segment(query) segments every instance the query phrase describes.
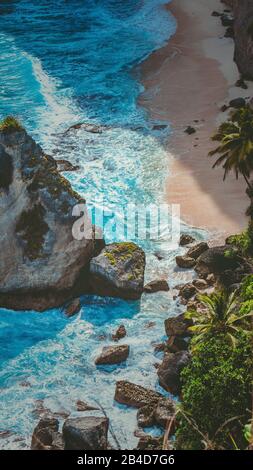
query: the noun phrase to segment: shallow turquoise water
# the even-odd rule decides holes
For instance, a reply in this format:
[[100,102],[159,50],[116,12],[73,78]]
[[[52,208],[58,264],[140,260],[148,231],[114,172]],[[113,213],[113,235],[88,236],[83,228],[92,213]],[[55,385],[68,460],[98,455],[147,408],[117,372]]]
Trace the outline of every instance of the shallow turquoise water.
[[[152,131],[154,123],[135,102],[142,90],[139,79],[138,65],[154,50],[162,46],[176,29],[175,20],[162,8],[167,0],[118,0],[28,1],[5,1],[0,7],[0,68],[0,115],[13,114],[18,116],[44,149],[57,157],[77,162],[81,168],[80,172],[66,174],[75,188],[86,197],[90,207],[105,207],[112,210],[120,218],[120,208],[133,201],[145,205],[163,200],[163,186],[167,171],[168,159],[163,143],[169,139],[170,127],[161,133]],[[10,431],[10,435],[0,440],[0,448],[29,448],[32,430],[38,419],[38,410],[42,405],[54,412],[75,413],[75,400],[101,403],[110,418],[115,433],[123,448],[133,448],[138,440],[132,435],[136,427],[136,411],[116,404],[113,400],[116,379],[127,379],[147,386],[158,387],[154,364],[159,358],[154,356],[152,342],[162,341],[164,319],[181,311],[170,292],[142,296],[141,302],[127,302],[117,299],[83,298],[81,314],[72,319],[66,319],[60,309],[43,313],[0,310],[1,394],[1,431]],[[147,254],[147,280],[166,274],[171,285],[182,281],[183,275],[175,270],[174,258],[175,252],[167,251],[168,241],[165,234],[161,240],[152,243],[140,241]],[[93,361],[103,346],[110,343],[109,334],[121,323],[125,324],[128,334],[125,341],[130,345],[131,354],[125,366],[97,369]],[[62,132],[77,121],[109,126],[102,134],[91,134],[80,130],[63,137]],[[155,251],[161,251],[165,257],[160,262],[154,255]],[[200,238],[204,234],[186,228]],[[106,232],[107,242],[116,237]]]

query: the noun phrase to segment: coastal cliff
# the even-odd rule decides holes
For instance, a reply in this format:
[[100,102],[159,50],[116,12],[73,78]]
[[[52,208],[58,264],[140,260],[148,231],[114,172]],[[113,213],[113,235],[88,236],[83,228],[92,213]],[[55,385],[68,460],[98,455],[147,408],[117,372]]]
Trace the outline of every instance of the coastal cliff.
[[240,72],[245,79],[253,80],[253,4],[252,0],[225,0],[222,2],[233,8],[235,18],[234,23],[235,54],[234,57]]
[[[134,244],[119,244],[117,258],[113,259],[114,279],[110,279],[110,269],[104,270],[103,275],[98,275],[95,283],[92,275],[89,271],[91,258],[95,260],[105,245],[102,239],[96,240],[94,236],[95,231],[87,214],[83,219],[87,226],[90,236],[79,241],[73,238],[72,230],[75,219],[72,215],[73,207],[79,203],[85,203],[84,199],[73,190],[69,182],[58,172],[56,160],[45,154],[41,148],[13,118],[7,118],[6,122],[0,126],[0,220],[1,226],[0,241],[1,245],[0,266],[0,305],[11,309],[24,310],[32,309],[40,311],[60,305],[78,295],[97,292],[98,283],[106,284],[102,295],[112,295],[127,298],[139,298],[142,292],[144,275],[145,256],[142,250]],[[126,258],[128,262],[127,274],[123,271]],[[122,276],[128,276],[123,283]]]

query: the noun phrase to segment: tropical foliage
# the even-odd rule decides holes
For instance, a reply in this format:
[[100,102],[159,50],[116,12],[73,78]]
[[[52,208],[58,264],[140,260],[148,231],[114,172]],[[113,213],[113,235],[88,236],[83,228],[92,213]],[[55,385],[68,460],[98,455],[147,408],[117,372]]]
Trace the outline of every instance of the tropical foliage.
[[210,156],[220,154],[213,166],[214,167],[222,165],[224,172],[224,180],[226,179],[227,175],[230,171],[234,171],[237,179],[240,173],[242,174],[246,181],[249,188],[252,188],[249,180],[252,170],[253,172],[253,112],[249,106],[245,106],[245,107],[235,111],[231,115],[230,120],[222,124],[219,128],[217,132],[213,137],[214,140],[219,142],[219,146],[209,153]]
[[247,332],[248,328],[248,324],[246,320],[253,316],[253,311],[239,313],[238,300],[238,294],[236,291],[229,295],[225,290],[208,295],[199,295],[198,299],[201,303],[203,307],[200,311],[195,311],[197,310],[189,311],[185,314],[186,318],[193,319],[194,325],[189,329],[195,333],[194,340],[192,343],[193,347],[204,340],[207,335],[224,334],[224,340],[229,341],[235,348],[236,342],[236,333],[243,330],[243,331]]
[[207,335],[204,341],[200,343],[193,354],[191,363],[181,372],[181,378],[183,383],[182,400],[177,417],[176,448],[185,450],[204,449],[244,449],[249,445],[245,438],[244,427],[248,424],[250,417],[252,377],[252,354],[250,342],[243,332],[236,333],[237,340],[235,349],[227,342],[224,334]]

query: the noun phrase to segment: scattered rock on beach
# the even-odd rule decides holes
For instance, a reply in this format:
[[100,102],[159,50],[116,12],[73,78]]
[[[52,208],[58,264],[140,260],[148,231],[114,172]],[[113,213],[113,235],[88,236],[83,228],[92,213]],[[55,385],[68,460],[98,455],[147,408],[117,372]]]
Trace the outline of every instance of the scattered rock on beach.
[[242,108],[246,106],[246,100],[243,98],[234,98],[236,99],[232,99],[229,103],[229,106],[233,108],[238,109]]
[[180,240],[179,245],[181,246],[185,246],[192,243],[196,241],[195,238],[188,234],[182,234],[180,238]]
[[223,26],[226,27],[233,27],[234,23],[234,19],[233,16],[232,16],[228,14],[225,13],[221,15],[221,21]]
[[236,87],[239,87],[243,89],[248,89],[248,85],[246,83],[243,78],[241,78],[237,80],[235,84]]
[[97,257],[92,258],[90,265],[90,282],[95,294],[100,295],[118,297],[126,299],[136,299],[140,298],[143,291],[145,263],[145,254],[143,250],[135,244],[130,242],[123,242],[121,243],[114,243],[106,246]]
[[188,126],[185,130],[184,132],[188,134],[188,135],[192,135],[192,134],[196,133],[196,129],[194,127],[190,126]]
[[128,381],[123,380],[116,383],[115,397],[114,397],[117,402],[126,405],[134,407],[139,408],[151,403],[157,402],[162,396],[161,394],[155,391],[146,388]]
[[162,279],[158,280],[152,281],[145,285],[144,288],[144,292],[149,293],[155,293],[161,291],[170,291],[169,286],[166,280]]
[[112,340],[115,341],[119,341],[119,340],[124,338],[127,334],[126,329],[124,325],[120,325],[114,334],[112,334]]
[[176,256],[176,258],[175,258],[177,266],[184,269],[189,269],[194,268],[195,264],[196,264],[196,260],[194,258],[184,255],[186,256]]
[[127,345],[120,345],[118,346],[105,346],[102,351],[102,352],[95,362],[96,365],[103,365],[118,364],[122,362],[126,361],[129,355],[129,346]]

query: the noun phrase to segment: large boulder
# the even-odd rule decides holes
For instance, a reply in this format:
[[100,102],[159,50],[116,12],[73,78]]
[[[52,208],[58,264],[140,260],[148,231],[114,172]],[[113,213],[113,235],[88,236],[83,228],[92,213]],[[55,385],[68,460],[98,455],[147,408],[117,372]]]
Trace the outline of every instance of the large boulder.
[[116,385],[115,395],[114,399],[119,403],[133,407],[140,408],[146,405],[153,403],[157,403],[162,396],[160,393],[154,391],[128,381],[123,380],[117,382]]
[[184,314],[177,315],[179,316],[169,318],[165,320],[165,329],[167,336],[174,336],[185,337],[190,336],[190,334],[189,327],[192,326],[192,320],[188,319],[186,319]]
[[63,427],[63,435],[65,443],[65,450],[106,450],[108,445],[108,434],[109,422],[108,418],[104,417],[94,416],[84,416],[86,417],[74,418],[70,418],[65,421]]
[[145,254],[143,250],[135,244],[130,242],[123,242],[121,243],[114,243],[106,246],[99,255],[91,260],[90,267],[90,281],[94,293],[98,295],[105,296],[120,297],[126,299],[139,299],[143,291],[145,264]]
[[149,293],[155,293],[161,291],[165,291],[165,292],[169,291],[169,287],[168,283],[165,279],[161,279],[159,280],[155,280],[150,282],[144,286],[144,292]]
[[196,259],[209,248],[208,244],[205,242],[200,242],[192,247],[188,250],[186,256],[192,258]]
[[253,80],[253,11],[253,4],[252,0],[233,0],[234,19],[235,17],[234,26],[235,52],[234,57],[240,72],[246,79]]
[[104,365],[117,364],[126,361],[129,355],[129,346],[127,345],[121,345],[117,346],[105,346],[102,351],[102,352],[95,362],[96,365]]
[[176,263],[178,267],[185,269],[190,269],[195,267],[196,261],[194,258],[190,257],[185,255],[186,256],[176,256]]
[[[39,145],[18,125],[0,130],[0,174],[4,173],[4,182],[0,180],[1,189],[0,194],[0,223],[3,228],[0,235],[1,250],[0,267],[0,306],[19,310],[32,309],[41,311],[48,308],[61,305],[66,301],[73,297],[73,291],[82,273],[88,265],[94,251],[94,241],[92,236],[79,241],[73,238],[72,229],[74,220],[72,214],[73,207],[81,202],[85,206],[85,202],[71,187],[70,183],[58,172],[56,161],[44,153]],[[87,225],[91,225],[87,215]],[[83,286],[85,291],[85,280]]]
[[225,245],[223,246],[213,247],[204,252],[198,259],[195,269],[199,276],[206,279],[208,275],[212,273],[219,279],[221,283],[227,286],[241,282],[244,276],[253,272],[253,268],[251,264],[241,256],[237,249],[230,245]]
[[46,417],[41,419],[38,423],[34,429],[32,437],[31,446],[31,450],[52,450],[56,447],[61,450],[62,450],[62,441],[61,436],[58,431],[59,429],[59,422],[56,418]]
[[181,391],[181,380],[180,376],[182,369],[189,364],[190,360],[190,356],[189,352],[185,351],[181,351],[174,354],[169,353],[165,354],[164,358],[162,362],[157,371],[160,385],[167,391],[175,395],[179,395]]

